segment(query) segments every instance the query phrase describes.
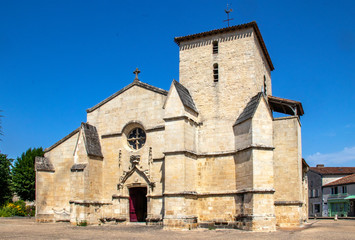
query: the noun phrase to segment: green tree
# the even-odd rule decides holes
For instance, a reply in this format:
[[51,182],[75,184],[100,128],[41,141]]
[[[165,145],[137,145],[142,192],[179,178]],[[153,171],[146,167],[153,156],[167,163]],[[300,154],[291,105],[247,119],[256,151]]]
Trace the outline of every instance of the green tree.
[[11,167],[13,159],[8,158],[7,155],[3,154],[0,153],[0,201],[0,205],[2,205],[6,202],[11,200],[12,196],[12,192],[10,187],[11,183]]
[[17,158],[12,169],[12,188],[15,193],[23,200],[27,200],[32,201],[35,199],[35,168],[34,170],[35,158],[37,156],[44,156],[44,153],[42,147],[39,148],[29,149],[21,155],[22,156]]

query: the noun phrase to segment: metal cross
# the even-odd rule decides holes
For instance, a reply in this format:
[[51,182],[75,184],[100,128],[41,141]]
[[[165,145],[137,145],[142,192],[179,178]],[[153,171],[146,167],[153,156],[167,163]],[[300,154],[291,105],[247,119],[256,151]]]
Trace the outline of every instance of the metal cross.
[[137,67],[136,69],[133,73],[136,75],[134,80],[139,80],[138,77],[138,73],[139,75],[140,71]]

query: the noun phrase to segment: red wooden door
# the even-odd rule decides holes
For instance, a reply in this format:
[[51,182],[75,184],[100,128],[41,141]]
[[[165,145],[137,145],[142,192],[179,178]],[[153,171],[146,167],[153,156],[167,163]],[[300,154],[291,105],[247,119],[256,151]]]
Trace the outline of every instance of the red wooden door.
[[147,213],[147,199],[146,195],[147,193],[147,189],[143,187],[135,187],[129,189],[129,209],[130,221],[133,222],[142,222],[146,221]]
[[137,218],[135,207],[135,206],[134,202],[135,203],[137,199],[136,200],[136,195],[131,193],[129,199],[129,209],[130,221],[132,222],[136,222],[138,221]]

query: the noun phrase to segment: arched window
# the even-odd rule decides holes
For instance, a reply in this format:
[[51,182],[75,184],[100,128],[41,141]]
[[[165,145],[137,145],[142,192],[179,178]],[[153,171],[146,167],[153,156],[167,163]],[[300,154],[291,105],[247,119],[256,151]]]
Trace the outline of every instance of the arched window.
[[213,44],[213,54],[217,54],[218,52],[218,41],[213,41],[212,46]]
[[218,69],[218,65],[216,62],[213,66],[213,74],[214,82],[218,82],[219,78]]

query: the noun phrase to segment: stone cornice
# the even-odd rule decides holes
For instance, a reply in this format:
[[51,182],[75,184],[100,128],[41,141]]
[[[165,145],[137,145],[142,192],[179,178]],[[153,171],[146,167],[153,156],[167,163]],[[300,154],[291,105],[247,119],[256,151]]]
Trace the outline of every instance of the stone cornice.
[[195,157],[201,158],[202,157],[212,157],[229,156],[233,156],[238,153],[241,152],[249,150],[263,150],[270,151],[274,150],[274,147],[270,146],[258,145],[249,145],[249,146],[235,150],[231,151],[212,152],[208,153],[197,153],[193,151],[186,150],[176,151],[163,152],[163,153],[165,156],[174,155],[192,155]]
[[250,150],[271,150],[271,151],[275,149],[273,146],[259,145],[252,145],[254,144],[247,146],[246,147],[237,149],[236,152],[240,152]]
[[302,206],[304,203],[301,201],[275,201],[274,204],[276,206]]
[[236,195],[249,193],[260,194],[272,194],[276,191],[273,189],[267,189],[251,188],[247,188],[245,189],[238,190],[224,191],[217,191],[205,192],[201,192],[199,193],[194,191],[174,192],[166,192],[162,195],[165,196],[195,196],[199,197],[201,196],[203,197],[208,196],[212,196],[231,195]]
[[[145,130],[147,133],[152,132],[161,131],[165,130],[165,126],[163,125],[160,125],[156,126],[149,128]],[[113,133],[105,134],[101,135],[101,139],[117,137],[121,137],[123,133],[121,132],[117,132]]]
[[180,116],[170,117],[164,118],[162,119],[166,122],[172,121],[187,120],[192,122],[196,125],[198,126],[202,124],[187,116],[183,115],[184,116]]
[[129,199],[129,196],[126,196],[114,194],[113,196],[112,194],[112,199]]
[[112,202],[101,201],[87,200],[70,200],[69,202],[70,204],[85,205],[112,205]]
[[105,134],[101,135],[101,139],[110,138],[117,137],[121,137],[122,136],[122,132],[117,132],[119,133],[115,133]]
[[163,125],[159,125],[148,129],[146,129],[146,132],[150,132],[161,131],[165,130],[165,126]]

